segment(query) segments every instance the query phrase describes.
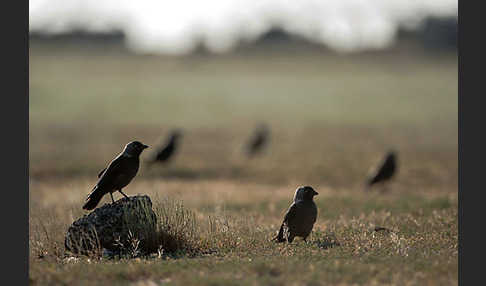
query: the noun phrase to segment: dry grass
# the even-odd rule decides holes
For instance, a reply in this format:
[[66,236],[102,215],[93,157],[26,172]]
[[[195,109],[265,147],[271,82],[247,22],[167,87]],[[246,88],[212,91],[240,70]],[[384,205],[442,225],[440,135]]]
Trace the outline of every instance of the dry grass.
[[[126,56],[74,55],[64,52],[55,60],[49,50],[31,49],[30,112],[30,153],[29,276],[33,285],[57,284],[68,285],[162,285],[242,285],[457,285],[458,246],[457,191],[457,62],[450,58],[415,58],[411,54],[400,57],[337,58],[308,55],[275,55],[262,62],[260,57],[240,58],[236,57],[179,59]],[[120,150],[125,143],[136,138],[154,147],[172,126],[183,127],[186,131],[180,151],[171,167],[150,169],[143,163],[136,178],[123,191],[129,195],[145,194],[150,196],[160,224],[156,244],[167,246],[152,255],[96,259],[64,257],[64,236],[70,223],[84,214],[80,206],[96,181],[96,175]],[[298,240],[290,245],[271,242],[291,201],[295,187],[305,184],[312,185],[320,194],[315,198],[319,212],[315,227],[308,243]],[[399,149],[399,174],[386,192],[363,192],[363,184],[370,167],[378,163],[388,147]],[[258,120],[268,121],[272,129],[271,147],[262,158],[248,160],[242,156],[242,145]],[[374,231],[375,227],[384,227],[392,231]],[[109,203],[109,195],[100,204]]]
[[[78,203],[56,203],[47,207],[31,207],[31,218],[42,218],[43,223],[31,222],[30,251],[30,278],[42,284],[51,282],[83,285],[88,282],[95,284],[114,283],[127,283],[149,278],[154,282],[169,278],[175,285],[183,285],[187,283],[211,285],[214,281],[224,284],[231,282],[239,284],[295,283],[302,284],[314,282],[336,284],[358,283],[399,284],[404,281],[411,281],[403,284],[457,284],[457,254],[458,248],[457,227],[457,199],[454,192],[436,192],[429,190],[427,197],[416,193],[405,193],[394,187],[391,193],[383,195],[377,193],[367,194],[354,190],[317,189],[321,194],[315,198],[319,209],[319,216],[309,243],[297,241],[290,245],[275,244],[269,241],[277,231],[284,212],[291,200],[293,187],[250,186],[229,181],[199,182],[154,182],[150,179],[138,183],[133,189],[146,188],[146,193],[154,199],[154,208],[165,230],[170,224],[171,234],[170,241],[186,245],[168,245],[172,250],[138,260],[116,259],[87,260],[86,258],[66,259],[63,252],[63,236],[72,219],[72,213],[82,213]],[[51,188],[60,198],[73,196],[72,191],[63,185]],[[386,227],[394,232],[373,232],[376,226]],[[176,197],[188,198],[184,208]],[[199,191],[197,200],[193,192],[183,192],[190,189]],[[292,269],[300,271],[301,275],[292,277]],[[35,197],[35,201],[46,201],[40,195]],[[84,194],[78,192],[76,196],[80,202]],[[339,245],[329,242],[330,238],[336,239]],[[76,189],[77,181],[68,181]],[[159,195],[167,189],[167,194]],[[248,199],[253,197],[255,202]]]

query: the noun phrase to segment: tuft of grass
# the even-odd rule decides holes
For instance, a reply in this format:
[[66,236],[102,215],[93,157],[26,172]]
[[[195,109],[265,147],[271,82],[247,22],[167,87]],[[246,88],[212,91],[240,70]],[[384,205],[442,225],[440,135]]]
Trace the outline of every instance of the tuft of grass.
[[57,260],[64,256],[64,234],[62,229],[67,229],[64,223],[58,219],[53,211],[48,209],[41,209],[43,210],[36,209],[38,215],[30,216],[29,219],[29,247],[30,259],[42,259]]
[[202,252],[205,246],[201,242],[195,214],[193,211],[186,209],[181,201],[172,200],[166,197],[161,199],[157,197],[154,210],[158,219],[157,227],[155,235],[152,241],[152,249],[156,249],[159,255],[167,254],[172,256],[191,255],[195,255]]

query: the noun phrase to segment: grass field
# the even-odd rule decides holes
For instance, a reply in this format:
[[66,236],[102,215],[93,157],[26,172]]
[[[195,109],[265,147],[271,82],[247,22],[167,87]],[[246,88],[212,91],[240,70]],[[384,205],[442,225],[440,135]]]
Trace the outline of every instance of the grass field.
[[[88,51],[46,47],[30,43],[30,80],[29,158],[30,162],[29,273],[31,284],[96,285],[242,285],[458,285],[457,120],[457,59],[454,55],[410,53],[383,53],[343,56],[316,53],[273,52],[265,54],[210,56],[175,58],[131,55],[119,52]],[[158,208],[170,208],[171,203],[177,202],[194,214],[197,233],[194,243],[212,251],[205,254],[191,255],[182,253],[134,259],[98,259],[82,257],[75,259],[64,256],[64,235],[72,221],[83,215],[82,203],[96,182],[96,175],[130,141],[135,139],[156,147],[173,126],[185,130],[180,151],[170,167],[148,168],[143,162],[152,151],[142,154],[142,165],[136,178],[123,191],[129,195],[148,194]],[[319,211],[317,221],[308,244],[298,239],[289,245],[271,242],[292,199],[294,190],[300,185],[311,185],[320,193],[315,199]],[[399,173],[386,192],[365,193],[362,187],[370,168],[378,163],[388,148],[395,148],[399,154]],[[268,122],[272,133],[270,147],[263,156],[250,160],[243,156],[242,147],[258,122]],[[377,225],[394,230],[389,233],[371,231]],[[340,245],[325,247],[329,237],[334,237]],[[107,195],[100,205],[111,201]]]

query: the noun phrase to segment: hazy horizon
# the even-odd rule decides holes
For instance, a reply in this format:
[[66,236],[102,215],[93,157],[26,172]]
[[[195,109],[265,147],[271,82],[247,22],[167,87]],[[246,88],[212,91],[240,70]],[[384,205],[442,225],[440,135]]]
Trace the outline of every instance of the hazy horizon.
[[146,0],[137,2],[108,0],[95,2],[90,0],[83,1],[31,0],[29,4],[29,31],[51,34],[66,33],[75,30],[94,32],[122,31],[126,37],[126,44],[133,52],[163,54],[186,54],[191,52],[201,43],[211,52],[217,53],[230,51],[240,42],[253,42],[272,29],[281,29],[289,34],[304,37],[312,42],[324,45],[338,52],[348,52],[386,48],[392,44],[400,27],[411,29],[418,27],[427,16],[448,17],[457,15],[457,1],[374,1],[370,0],[322,1],[307,0],[298,2],[269,0],[257,1],[211,1],[202,3],[197,1],[159,2]]

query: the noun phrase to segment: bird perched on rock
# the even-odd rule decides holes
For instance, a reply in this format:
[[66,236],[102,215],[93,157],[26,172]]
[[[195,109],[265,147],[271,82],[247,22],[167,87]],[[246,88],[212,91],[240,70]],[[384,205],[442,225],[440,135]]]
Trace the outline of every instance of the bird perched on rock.
[[247,155],[251,157],[261,152],[268,143],[270,134],[269,128],[264,124],[260,124],[256,129],[254,133],[245,146]]
[[373,185],[379,183],[383,183],[389,180],[393,177],[396,172],[397,168],[397,155],[395,151],[389,151],[386,155],[383,162],[380,166],[369,178],[366,183],[367,187],[366,189],[370,188]]
[[282,224],[277,235],[274,240],[278,242],[284,242],[286,239],[290,244],[296,236],[302,237],[305,242],[311,232],[317,217],[317,208],[315,202],[313,201],[313,197],[318,194],[311,186],[302,186],[296,189],[294,196],[294,201],[286,213]]
[[147,162],[150,164],[156,163],[160,163],[164,164],[168,163],[175,153],[179,145],[180,139],[183,133],[179,130],[173,130],[170,134],[168,139],[166,143],[161,147],[157,149],[156,153],[150,161]]
[[134,141],[127,143],[123,150],[115,159],[111,161],[109,165],[98,174],[99,179],[96,185],[88,196],[86,202],[83,206],[83,209],[90,210],[94,209],[105,194],[109,193],[113,203],[114,201],[112,193],[118,191],[126,197],[129,197],[122,192],[122,188],[128,185],[135,176],[139,168],[139,157],[143,150],[150,146],[145,145],[138,141]]

